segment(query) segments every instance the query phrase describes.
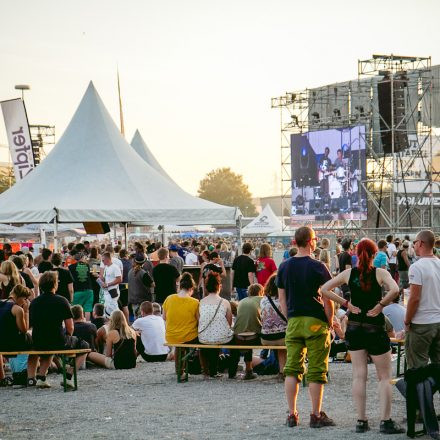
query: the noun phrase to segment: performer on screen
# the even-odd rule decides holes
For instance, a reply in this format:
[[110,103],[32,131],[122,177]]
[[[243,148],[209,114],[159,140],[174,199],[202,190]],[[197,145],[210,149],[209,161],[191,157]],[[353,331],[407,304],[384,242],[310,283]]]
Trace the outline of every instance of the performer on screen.
[[337,152],[337,157],[334,162],[334,169],[336,169],[340,167],[344,167],[345,166],[343,158],[343,153],[342,149],[338,149]]
[[329,157],[330,151],[329,147],[325,147],[324,154],[320,159],[318,167],[318,174],[321,190],[321,197],[329,193],[329,186],[328,177],[332,167],[332,162]]

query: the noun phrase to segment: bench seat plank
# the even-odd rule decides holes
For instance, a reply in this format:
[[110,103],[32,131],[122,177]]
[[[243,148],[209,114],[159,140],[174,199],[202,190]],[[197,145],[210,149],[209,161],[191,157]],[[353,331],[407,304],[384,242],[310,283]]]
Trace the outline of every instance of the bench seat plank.
[[255,346],[241,345],[222,345],[200,344],[175,344],[165,343],[165,346],[181,348],[208,348],[231,349],[239,349],[243,350],[254,349],[264,349],[273,350],[278,349],[278,350],[282,349],[286,349],[286,347],[277,345],[278,346],[262,345]]

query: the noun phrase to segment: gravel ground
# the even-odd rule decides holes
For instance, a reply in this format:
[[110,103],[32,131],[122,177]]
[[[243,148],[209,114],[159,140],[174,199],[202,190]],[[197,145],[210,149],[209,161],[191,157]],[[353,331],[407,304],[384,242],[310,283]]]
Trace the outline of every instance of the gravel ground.
[[[301,437],[305,439],[348,439],[353,437],[356,415],[351,396],[351,364],[330,363],[331,383],[326,387],[323,408],[337,423],[337,427],[331,428],[312,429],[308,427],[310,407],[307,390],[301,387],[299,400],[300,426],[296,428],[288,428],[284,425],[286,410],[283,384],[268,376],[252,381],[221,379],[205,380],[200,376],[191,376],[188,383],[176,384],[173,363],[149,364],[143,362],[138,364],[136,369],[124,371],[110,371],[94,368],[79,372],[79,391],[64,393],[59,384],[61,375],[51,374],[48,379],[53,386],[49,390],[0,388],[0,439],[80,438],[85,439],[235,439],[256,438],[260,439]],[[368,402],[371,431],[361,435],[364,440],[382,437],[379,433],[379,413],[374,366],[369,365]],[[405,415],[405,402],[395,388],[393,394],[393,418],[400,423]],[[406,434],[392,436],[393,439],[406,439]]]

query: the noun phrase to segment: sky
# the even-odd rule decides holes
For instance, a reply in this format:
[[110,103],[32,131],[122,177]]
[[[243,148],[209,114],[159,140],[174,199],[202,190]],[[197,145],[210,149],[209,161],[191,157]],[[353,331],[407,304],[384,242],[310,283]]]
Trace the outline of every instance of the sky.
[[[119,67],[127,142],[138,128],[157,160],[182,188],[195,196],[201,179],[212,169],[225,166],[242,175],[254,197],[280,194],[280,110],[270,109],[271,98],[288,92],[356,78],[358,59],[369,59],[373,53],[426,56],[432,56],[432,64],[440,64],[440,28],[438,24],[440,2],[433,0],[346,1],[250,0],[102,0],[48,1],[0,0],[1,21],[0,32],[0,101],[21,96],[13,85],[27,83],[32,87],[24,96],[30,123],[55,125],[58,140],[74,113],[91,79],[116,123],[119,119],[116,72]],[[0,144],[7,145],[4,123],[0,121]],[[0,160],[5,160],[6,148],[0,148]]]

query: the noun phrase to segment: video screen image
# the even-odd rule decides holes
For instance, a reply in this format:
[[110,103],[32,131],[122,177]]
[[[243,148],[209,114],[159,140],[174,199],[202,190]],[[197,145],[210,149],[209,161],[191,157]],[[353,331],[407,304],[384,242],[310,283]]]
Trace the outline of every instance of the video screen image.
[[365,126],[359,125],[354,127],[323,130],[291,135],[291,165],[292,187],[292,209],[291,214],[292,222],[308,220],[367,220],[367,202],[366,193],[361,184],[366,178]]

